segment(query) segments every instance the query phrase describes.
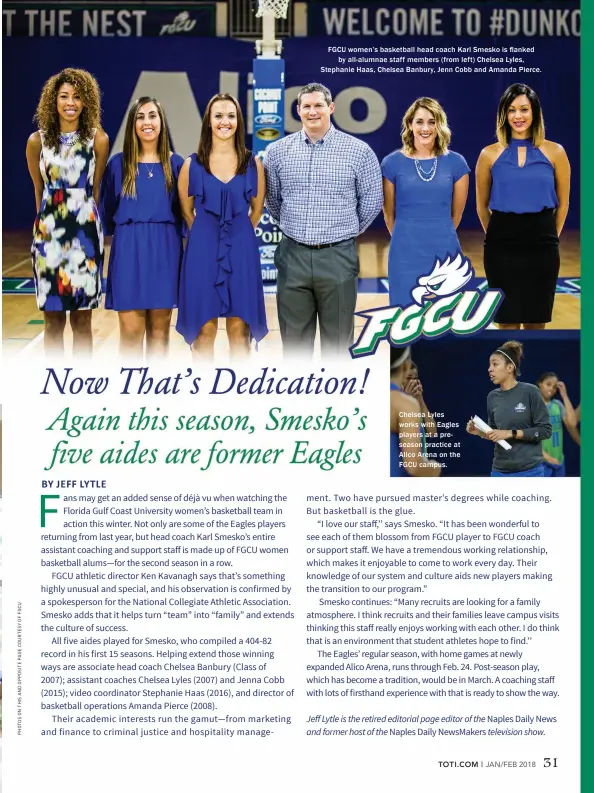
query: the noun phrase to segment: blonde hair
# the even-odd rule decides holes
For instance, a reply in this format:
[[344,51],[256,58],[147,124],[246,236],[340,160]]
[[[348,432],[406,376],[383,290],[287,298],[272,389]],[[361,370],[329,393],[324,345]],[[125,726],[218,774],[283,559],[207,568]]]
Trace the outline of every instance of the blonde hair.
[[540,101],[535,91],[525,84],[513,84],[503,93],[498,106],[496,135],[498,141],[502,146],[507,147],[511,136],[511,128],[508,119],[508,112],[512,103],[520,96],[526,96],[531,106],[533,119],[532,118],[531,132],[532,142],[535,147],[541,146],[545,140],[545,125]]
[[448,125],[446,113],[440,104],[434,99],[426,97],[420,97],[407,109],[402,121],[401,135],[404,152],[411,157],[415,154],[414,139],[414,135],[411,126],[417,112],[421,107],[432,114],[435,121],[436,131],[436,136],[434,149],[437,156],[441,155],[446,153],[451,139],[451,131]]

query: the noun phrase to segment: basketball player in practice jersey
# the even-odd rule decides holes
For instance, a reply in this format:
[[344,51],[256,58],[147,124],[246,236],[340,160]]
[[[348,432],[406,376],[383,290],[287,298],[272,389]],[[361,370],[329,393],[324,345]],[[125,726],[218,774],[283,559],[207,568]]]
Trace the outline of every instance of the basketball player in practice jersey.
[[[565,461],[563,449],[563,430],[564,426],[575,442],[580,446],[580,436],[577,427],[578,423],[576,413],[568,396],[565,384],[559,380],[555,372],[545,372],[538,378],[537,385],[548,409],[552,428],[552,434],[550,438],[543,442],[544,472],[545,477],[565,477]],[[557,393],[562,399],[554,398]]]

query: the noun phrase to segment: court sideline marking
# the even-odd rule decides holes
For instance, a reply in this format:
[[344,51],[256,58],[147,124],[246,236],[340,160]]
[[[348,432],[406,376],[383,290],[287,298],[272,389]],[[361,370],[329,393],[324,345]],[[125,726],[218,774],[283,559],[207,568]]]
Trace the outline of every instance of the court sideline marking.
[[[19,357],[22,355],[28,354],[44,339],[44,333],[43,331],[31,339],[19,353]],[[21,266],[31,261],[30,257],[26,257],[13,265],[2,272],[2,276],[6,275]]]
[[24,355],[28,355],[31,351],[40,344],[44,337],[44,331],[41,331],[38,335],[32,338],[23,348],[18,354],[19,357]]
[[5,270],[4,269],[2,274],[3,276],[11,272],[26,263],[30,263],[31,262],[31,258],[30,256],[24,259],[23,259],[10,267]]

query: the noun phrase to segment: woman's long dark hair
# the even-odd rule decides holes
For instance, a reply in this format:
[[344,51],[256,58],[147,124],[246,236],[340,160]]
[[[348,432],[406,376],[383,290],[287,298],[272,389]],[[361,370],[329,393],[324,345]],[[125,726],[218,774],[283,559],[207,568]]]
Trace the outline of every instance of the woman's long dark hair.
[[236,109],[237,123],[234,139],[237,156],[237,174],[242,174],[246,172],[252,157],[252,152],[245,147],[245,125],[241,108],[236,98],[229,94],[216,94],[208,103],[203,119],[200,139],[197,152],[197,159],[207,172],[211,174],[209,162],[212,146],[212,139],[211,116],[214,103],[220,101],[228,101],[233,103]]
[[138,110],[146,104],[153,103],[156,107],[160,118],[161,126],[157,147],[157,151],[163,170],[167,193],[173,188],[174,181],[171,163],[171,148],[167,123],[165,113],[159,102],[154,98],[144,96],[136,100],[131,107],[127,117],[123,149],[123,175],[122,192],[124,196],[136,197],[136,177],[138,173],[138,162],[140,151],[139,141],[135,127]]

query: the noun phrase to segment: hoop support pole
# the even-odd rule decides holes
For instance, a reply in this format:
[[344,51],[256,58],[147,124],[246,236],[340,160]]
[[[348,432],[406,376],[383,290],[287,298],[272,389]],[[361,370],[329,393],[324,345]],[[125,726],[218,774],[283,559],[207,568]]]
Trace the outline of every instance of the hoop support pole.
[[279,57],[282,52],[282,41],[275,38],[275,19],[274,12],[265,8],[262,15],[262,40],[256,41],[256,51],[258,55],[264,58],[272,58]]

